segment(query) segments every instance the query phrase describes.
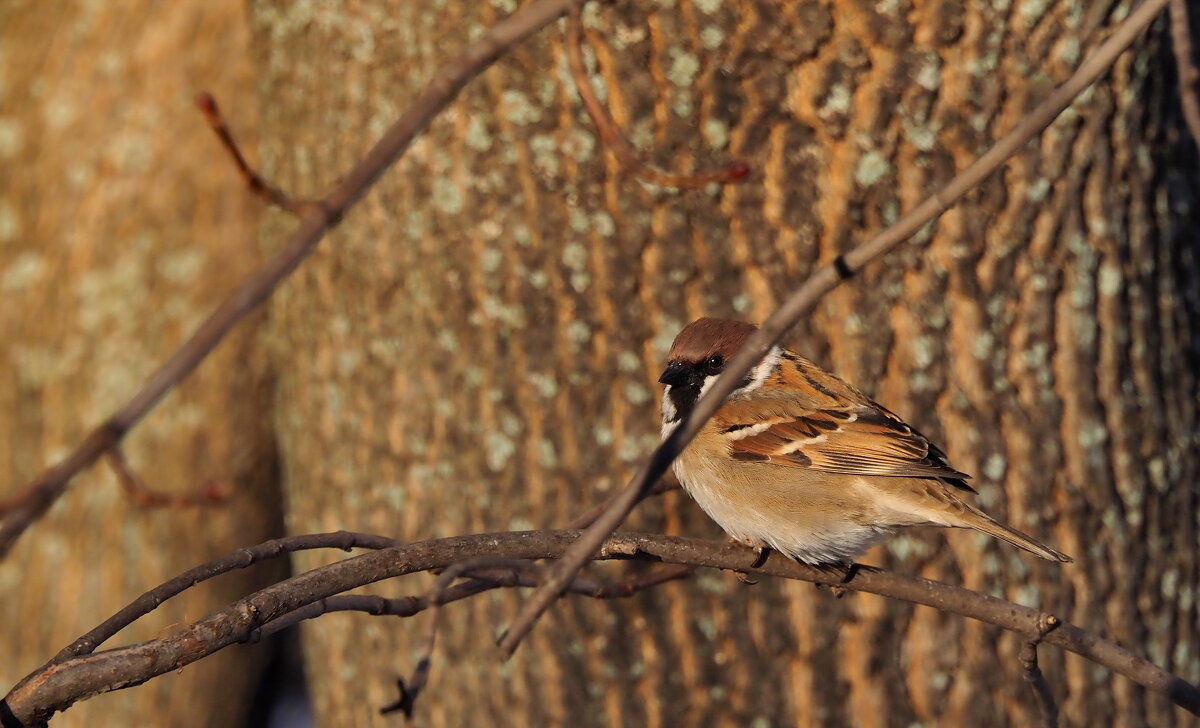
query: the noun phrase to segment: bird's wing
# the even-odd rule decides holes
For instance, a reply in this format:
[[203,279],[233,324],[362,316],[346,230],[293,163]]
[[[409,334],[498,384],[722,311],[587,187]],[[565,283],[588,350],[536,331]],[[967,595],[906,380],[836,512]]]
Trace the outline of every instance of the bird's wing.
[[832,473],[885,476],[940,478],[971,491],[963,480],[971,477],[950,467],[944,452],[894,414],[873,402],[830,408],[809,407],[794,401],[780,400],[765,406],[761,399],[753,403],[744,400],[727,402],[713,418],[718,431],[727,441],[731,457],[738,460],[766,462]]

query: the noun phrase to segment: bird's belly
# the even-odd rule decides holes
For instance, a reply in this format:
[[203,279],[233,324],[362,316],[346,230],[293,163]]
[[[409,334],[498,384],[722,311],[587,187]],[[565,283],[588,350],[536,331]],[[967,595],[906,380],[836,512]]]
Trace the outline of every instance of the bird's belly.
[[[676,474],[686,490],[702,509],[734,539],[753,545],[764,545],[809,564],[848,563],[890,530],[869,516],[870,505],[854,492],[832,485],[824,474],[785,466],[737,463],[731,468],[722,468],[722,459],[698,456],[685,451],[673,464]],[[787,468],[782,474],[777,468]]]

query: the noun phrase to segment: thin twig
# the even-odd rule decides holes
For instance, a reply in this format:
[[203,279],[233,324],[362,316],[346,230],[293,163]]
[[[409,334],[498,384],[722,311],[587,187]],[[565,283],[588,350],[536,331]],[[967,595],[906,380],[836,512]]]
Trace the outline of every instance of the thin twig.
[[171,598],[200,583],[231,571],[247,568],[260,562],[299,551],[323,548],[331,548],[347,551],[357,548],[377,550],[401,545],[400,541],[371,534],[340,531],[274,539],[253,547],[240,549],[228,555],[188,570],[176,577],[148,591],[99,625],[74,641],[55,656],[50,664],[93,652],[104,642],[141,617],[149,613]]
[[[257,629],[308,605],[364,585],[412,573],[442,568],[483,554],[518,559],[558,558],[578,539],[578,531],[539,531],[484,534],[405,544],[349,558],[305,572],[252,594],[166,637],[48,664],[20,681],[0,703],[0,715],[8,715],[14,725],[35,726],[79,700],[134,685],[182,667],[230,645],[250,639]],[[836,571],[815,568],[783,558],[768,559],[760,568],[749,568],[753,550],[724,543],[658,535],[619,534],[604,541],[596,559],[629,559],[754,573],[832,585],[933,607],[1027,635],[1039,632],[1039,611],[956,586],[867,567],[859,567],[850,581]],[[1194,714],[1200,715],[1200,689],[1117,645],[1073,625],[1064,623],[1044,636],[1044,642],[1072,651],[1136,682]],[[345,534],[319,534],[296,539],[324,539]]]
[[[410,617],[427,609],[429,604],[425,596],[410,596],[391,598],[368,595],[337,595],[313,603],[293,611],[264,625],[248,638],[248,642],[258,642],[307,620],[316,618],[328,613],[352,611],[378,616]],[[592,579],[578,578],[568,587],[568,593],[581,595],[601,600],[625,598],[651,587],[690,576],[696,568],[686,565],[669,565],[639,577],[616,582],[602,582]],[[454,585],[443,593],[442,604],[464,599],[496,588],[535,587],[539,582],[529,574],[520,572],[480,570],[468,573],[472,578]]]
[[1195,144],[1200,146],[1200,102],[1197,95],[1197,84],[1200,80],[1200,74],[1192,54],[1187,0],[1170,0],[1170,13],[1171,35],[1174,56],[1176,61],[1180,99],[1184,119]]
[[194,370],[241,319],[270,296],[278,285],[309,255],[319,241],[326,235],[407,149],[414,138],[455,98],[465,85],[516,44],[553,22],[583,0],[533,0],[500,22],[435,74],[404,114],[391,126],[369,151],[318,204],[312,206],[278,252],[238,284],[228,297],[141,387],[127,403],[93,431],[69,455],[34,478],[19,493],[0,504],[5,519],[0,528],[0,559],[9,552],[16,540],[63,494],[72,478],[117,443],[173,388]]
[[445,593],[455,579],[467,571],[477,569],[508,570],[514,573],[541,571],[539,566],[529,560],[498,556],[480,556],[450,565],[439,575],[425,597],[432,611],[428,624],[423,647],[411,677],[406,682],[403,678],[397,679],[398,699],[380,709],[381,714],[402,711],[407,719],[412,717],[416,700],[426,685],[432,664],[432,659],[441,612],[441,606],[446,602]]
[[[616,494],[593,507],[567,524],[564,528],[571,530],[588,528],[603,512],[608,509],[613,501],[620,494]],[[654,484],[652,488],[645,493],[643,500],[681,487],[679,482],[673,473],[668,472]]]
[[1110,37],[1080,65],[1076,72],[995,145],[942,188],[875,237],[818,269],[755,332],[685,419],[655,451],[613,503],[547,573],[547,581],[528,598],[498,643],[504,655],[510,657],[543,613],[648,490],[748,373],[798,320],[812,310],[820,298],[867,263],[888,252],[961,199],[1053,121],[1082,90],[1103,74],[1163,8],[1168,0],[1146,0],[1115,29]]
[[319,208],[320,204],[312,200],[294,199],[279,188],[269,183],[248,163],[221,113],[215,98],[209,92],[199,92],[195,98],[195,104],[231,157],[240,174],[250,191],[265,202],[301,218]]
[[132,469],[128,462],[120,445],[115,445],[106,452],[107,459],[122,488],[134,505],[140,508],[171,508],[219,504],[225,502],[232,493],[232,487],[226,480],[210,479],[205,481],[191,492],[178,493],[156,490],[147,487]]
[[1058,709],[1052,692],[1038,664],[1037,647],[1051,631],[1061,626],[1062,622],[1052,614],[1040,615],[1037,621],[1037,629],[1032,638],[1023,645],[1018,657],[1026,679],[1030,684],[1038,704],[1043,728],[1058,728]]
[[641,179],[664,187],[687,188],[701,187],[714,183],[728,183],[743,180],[749,175],[750,167],[745,161],[733,161],[718,170],[687,175],[663,171],[641,161],[631,143],[627,141],[595,93],[588,76],[582,50],[583,32],[579,6],[573,6],[568,15],[566,42],[568,65],[586,112],[595,126],[602,143],[609,148],[621,164]]

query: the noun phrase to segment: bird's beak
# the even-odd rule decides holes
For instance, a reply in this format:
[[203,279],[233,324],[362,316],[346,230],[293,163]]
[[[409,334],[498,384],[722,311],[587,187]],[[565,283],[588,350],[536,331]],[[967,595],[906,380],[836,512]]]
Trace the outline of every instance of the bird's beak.
[[680,362],[675,362],[669,364],[658,379],[660,383],[674,386],[686,383],[689,377],[688,367],[684,364]]

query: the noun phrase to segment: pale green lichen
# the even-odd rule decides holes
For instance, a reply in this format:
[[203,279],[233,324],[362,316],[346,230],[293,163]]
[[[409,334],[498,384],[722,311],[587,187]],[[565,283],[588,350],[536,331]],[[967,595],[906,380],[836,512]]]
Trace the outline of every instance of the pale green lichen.
[[662,327],[656,334],[652,340],[652,345],[656,353],[658,359],[664,357],[669,350],[672,343],[681,326],[678,320],[671,318],[664,318],[662,322]]
[[641,361],[633,352],[625,350],[620,352],[617,356],[617,364],[618,370],[628,373],[639,371],[641,368]]
[[562,150],[578,162],[585,162],[592,158],[595,152],[596,144],[595,136],[583,128],[576,127],[569,131]]
[[935,347],[933,339],[929,336],[922,335],[914,339],[912,343],[912,359],[914,366],[922,368],[927,367],[934,361]]
[[538,461],[541,466],[548,469],[557,466],[557,451],[553,442],[543,437],[538,444]]
[[22,253],[9,263],[7,268],[3,272],[3,276],[0,280],[0,288],[6,292],[14,292],[24,290],[37,282],[45,268],[45,262],[41,256],[31,250]]
[[356,348],[350,347],[339,350],[336,357],[336,365],[338,372],[341,376],[349,376],[356,370],[361,363],[362,357],[362,351]]
[[992,453],[985,461],[982,467],[982,473],[988,479],[994,481],[1002,480],[1007,468],[1006,458],[1000,453]]
[[439,177],[434,180],[432,188],[432,200],[435,206],[446,215],[457,215],[462,211],[464,204],[462,192],[449,178]]
[[568,324],[566,332],[569,340],[576,345],[581,345],[589,341],[591,337],[591,331],[587,324],[582,321],[576,320]]
[[641,405],[646,403],[652,399],[652,395],[642,383],[636,381],[626,382],[624,389],[624,393],[627,400],[634,405]]
[[891,168],[886,159],[879,151],[871,150],[862,155],[859,159],[855,171],[855,180],[860,186],[869,187],[879,182],[890,172]]
[[724,149],[729,144],[729,134],[728,126],[723,122],[717,119],[709,119],[704,122],[701,131],[702,136],[709,147],[716,150]]
[[1108,436],[1107,429],[1103,423],[1093,420],[1088,420],[1080,426],[1077,435],[1079,446],[1085,450],[1091,450],[1100,446],[1106,441]]
[[1026,196],[1031,202],[1038,203],[1045,199],[1051,188],[1051,184],[1049,180],[1045,178],[1039,178],[1029,185],[1026,191]]
[[22,148],[24,141],[24,132],[22,126],[16,119],[8,118],[1,118],[0,123],[0,158],[7,159],[14,157]]
[[498,432],[493,431],[485,435],[483,442],[485,459],[488,467],[494,472],[501,471],[515,452],[516,448],[512,440],[508,437]]
[[593,214],[592,219],[592,224],[595,232],[604,237],[611,237],[615,232],[615,223],[611,215],[603,211],[598,211]]
[[693,4],[695,8],[704,13],[710,15],[716,12],[720,7],[722,3],[722,0],[693,0]]
[[935,148],[937,141],[937,129],[930,125],[917,123],[908,117],[901,119],[901,123],[904,130],[905,138],[917,149],[921,151],[930,151]]
[[1064,64],[1070,66],[1075,66],[1079,61],[1081,49],[1079,39],[1073,35],[1065,38],[1057,44],[1055,51],[1058,60]]
[[468,123],[464,140],[468,147],[479,152],[484,152],[491,148],[492,142],[491,136],[486,124],[482,118],[478,116],[472,116]]
[[197,279],[203,272],[208,257],[202,249],[192,248],[185,248],[166,255],[158,261],[156,268],[159,274],[171,283],[179,285],[191,283]]
[[750,310],[753,302],[750,296],[745,294],[736,294],[731,302],[733,309],[740,314],[744,314]]
[[719,48],[724,41],[724,33],[721,28],[714,26],[706,26],[700,33],[701,43],[705,50],[709,51],[713,51]]
[[538,172],[546,176],[555,176],[559,173],[561,166],[557,142],[552,136],[545,134],[538,134],[530,138],[528,143],[534,158],[534,165]]
[[1101,294],[1107,296],[1113,296],[1119,293],[1124,283],[1124,279],[1120,268],[1111,264],[1106,263],[1099,268],[1098,275],[1098,287]]
[[614,434],[611,429],[604,425],[597,425],[593,430],[593,438],[596,443],[602,447],[609,447],[614,441]]
[[845,115],[850,110],[852,99],[852,94],[849,86],[840,83],[831,86],[818,112],[822,118],[837,115]]
[[[576,233],[585,233],[590,229],[591,223],[589,217],[585,211],[577,207],[570,209],[568,223],[569,227]],[[567,264],[573,268],[582,268],[586,260],[586,253],[578,266]],[[582,248],[579,243],[571,243],[568,247],[572,245]],[[566,259],[566,255],[564,251],[564,262]]]
[[500,428],[503,433],[511,437],[517,437],[522,431],[524,427],[522,420],[510,412],[505,412],[500,417]]
[[541,111],[529,101],[527,97],[521,91],[514,89],[508,89],[501,94],[501,106],[507,119],[515,125],[522,126],[537,122],[541,119]]
[[1040,604],[1040,589],[1037,584],[1031,583],[1027,583],[1018,587],[1015,599],[1016,603],[1030,607],[1037,608]]
[[485,273],[495,273],[499,268],[503,260],[503,255],[501,250],[494,248],[487,248],[480,254],[480,268]]
[[641,460],[643,453],[635,438],[626,438],[621,441],[617,448],[616,454],[619,459],[624,462],[632,462]]
[[679,48],[673,48],[670,52],[672,63],[667,73],[667,78],[675,85],[679,87],[691,87],[700,69],[700,62],[697,57]]
[[1044,15],[1048,8],[1048,0],[1025,0],[1020,2],[1016,10],[1016,15],[1019,21],[1027,28],[1031,27],[1037,23],[1040,18]]
[[941,59],[935,54],[930,53],[925,55],[922,63],[917,71],[914,79],[919,86],[929,91],[935,91],[939,88],[940,82],[940,73]]
[[683,91],[676,91],[672,96],[671,108],[675,115],[682,118],[690,117],[693,112],[693,102],[690,94]]
[[538,395],[548,399],[554,397],[558,391],[557,381],[552,375],[538,372],[528,374],[527,379]]

